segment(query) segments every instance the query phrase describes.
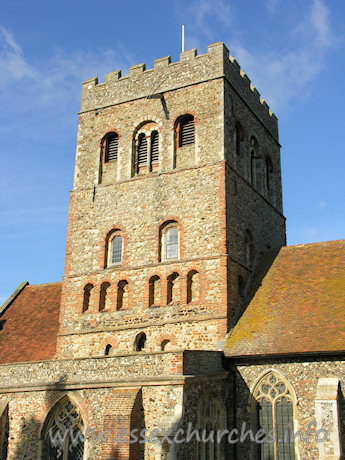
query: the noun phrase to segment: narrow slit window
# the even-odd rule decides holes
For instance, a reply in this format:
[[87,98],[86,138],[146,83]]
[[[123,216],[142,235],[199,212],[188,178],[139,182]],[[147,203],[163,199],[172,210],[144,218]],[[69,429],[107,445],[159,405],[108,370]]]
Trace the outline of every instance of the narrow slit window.
[[122,247],[123,243],[122,238],[121,236],[115,236],[112,241],[111,249],[111,264],[118,264],[122,262]]
[[166,259],[174,259],[178,258],[178,230],[176,227],[172,227],[166,230]]
[[118,137],[115,133],[107,138],[106,143],[105,158],[105,162],[107,162],[116,161],[118,157]]
[[147,162],[147,140],[145,134],[144,135],[143,133],[139,135],[138,144],[138,167],[141,167],[146,166]]
[[153,164],[157,164],[159,161],[159,135],[157,131],[153,131],[152,135],[151,136],[151,163]]

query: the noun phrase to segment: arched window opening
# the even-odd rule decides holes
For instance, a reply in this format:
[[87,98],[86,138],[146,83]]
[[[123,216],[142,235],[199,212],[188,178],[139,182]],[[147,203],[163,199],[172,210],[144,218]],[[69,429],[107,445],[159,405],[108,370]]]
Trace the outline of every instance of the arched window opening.
[[238,121],[235,126],[235,134],[236,150],[236,154],[239,158],[241,155],[241,149],[242,151],[241,145],[243,141],[243,130],[241,125]]
[[146,338],[146,334],[142,332],[137,335],[135,342],[135,350],[137,351],[141,351],[145,348]]
[[157,275],[150,277],[149,284],[149,306],[159,305],[160,303],[160,277]]
[[[43,454],[42,458],[53,460],[79,460],[83,459],[84,447],[83,435],[84,431],[84,426],[80,410],[71,400],[69,397],[65,396],[51,410],[48,415],[45,429],[43,433],[44,438],[43,447]],[[61,439],[65,440],[61,446]]]
[[147,139],[145,134],[142,132],[139,136],[138,141],[137,163],[138,169],[142,167],[147,165]]
[[122,280],[118,282],[117,295],[117,310],[125,309],[128,308],[128,283],[126,280]]
[[173,304],[178,304],[180,299],[180,288],[179,277],[178,273],[175,272],[173,273],[167,277],[167,303],[168,305]]
[[199,401],[197,409],[197,422],[201,441],[198,445],[198,458],[203,460],[208,459],[219,460],[225,458],[225,453],[224,442],[218,443],[217,440],[217,432],[220,432],[226,428],[227,421],[226,418],[226,409],[221,399],[215,394],[208,394]]
[[115,133],[109,133],[104,139],[103,143],[104,161],[106,163],[113,161],[116,161],[118,157],[118,135]]
[[259,168],[258,169],[259,151],[259,147],[258,142],[254,136],[252,136],[250,142],[250,182],[252,186],[258,186],[259,184],[258,174]]
[[252,422],[256,432],[260,429],[264,429],[265,434],[274,429],[275,437],[280,442],[264,442],[255,446],[257,450],[255,458],[278,460],[282,458],[290,460],[295,460],[295,448],[293,436],[294,430],[294,413],[295,409],[294,404],[295,399],[292,388],[279,374],[272,371],[262,378],[252,394],[252,405],[253,417]]
[[193,270],[188,273],[187,278],[187,303],[198,301],[200,292],[199,273],[195,270]]
[[178,231],[177,227],[171,227],[166,230],[165,237],[165,255],[166,260],[170,259],[174,259],[178,258]]
[[101,284],[100,294],[99,307],[99,311],[102,311],[109,308],[109,300],[108,289],[110,288],[110,284],[109,282],[105,282]]
[[167,261],[177,259],[180,257],[180,235],[179,226],[176,221],[171,220],[166,222],[160,227],[159,234],[160,245],[159,250],[159,261]]
[[151,135],[151,169],[153,165],[157,165],[159,162],[159,135],[157,131],[153,131]]
[[107,344],[105,348],[105,350],[104,355],[107,356],[111,356],[113,351],[113,348],[111,344]]
[[114,265],[123,263],[122,262],[122,258],[123,240],[121,236],[119,235],[115,235],[110,242],[109,261],[109,265]]
[[182,147],[186,145],[193,144],[195,140],[194,118],[193,115],[188,114],[181,117],[177,125],[178,141],[178,147]]
[[161,344],[161,348],[162,352],[164,350],[169,350],[171,348],[171,344],[170,340],[166,339],[167,340],[163,340]]
[[93,285],[89,283],[84,287],[83,304],[82,312],[84,313],[85,312],[89,309],[90,305],[90,302],[91,292],[94,286]]
[[9,422],[8,407],[8,403],[5,408],[1,409],[2,413],[0,411],[0,457],[1,459],[6,460],[8,456],[8,452],[9,430]]
[[245,264],[249,267],[251,267],[253,263],[254,257],[254,244],[252,235],[250,231],[246,229],[245,234],[244,244],[245,260]]

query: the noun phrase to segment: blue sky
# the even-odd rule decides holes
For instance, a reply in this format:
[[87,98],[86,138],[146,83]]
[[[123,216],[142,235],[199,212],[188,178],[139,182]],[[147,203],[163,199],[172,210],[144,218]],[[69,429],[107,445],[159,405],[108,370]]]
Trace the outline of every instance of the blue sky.
[[345,118],[344,114],[345,100],[344,82],[345,68],[345,0],[206,0],[156,0],[136,1],[104,0],[98,4],[89,0],[78,1],[1,0],[0,9],[0,172],[1,176],[0,235],[0,302],[4,301],[22,281],[27,280],[32,284],[61,280],[63,273],[69,193],[72,185],[81,81],[96,76],[103,82],[105,73],[121,69],[123,75],[127,75],[129,66],[144,62],[147,68],[152,67],[154,59],[171,54],[173,62],[178,60],[181,46],[181,24],[186,23],[186,49],[197,47],[199,54],[206,52],[208,43],[223,40],[279,119],[283,178],[283,201],[287,224],[288,245],[344,238],[345,230]]

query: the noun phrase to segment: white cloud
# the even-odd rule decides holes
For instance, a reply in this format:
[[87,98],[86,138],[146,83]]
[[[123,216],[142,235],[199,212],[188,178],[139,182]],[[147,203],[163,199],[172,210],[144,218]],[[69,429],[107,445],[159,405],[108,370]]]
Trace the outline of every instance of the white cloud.
[[28,79],[33,80],[36,76],[36,72],[34,68],[27,63],[23,55],[23,51],[13,38],[10,32],[5,29],[4,27],[0,26],[0,66],[1,70],[0,75],[0,90],[3,90],[14,81],[20,81],[24,79]]
[[[221,32],[223,37],[227,37],[231,52],[257,88],[273,110],[281,112],[291,106],[291,101],[299,98],[308,97],[311,91],[309,85],[325,64],[326,54],[328,50],[336,45],[337,41],[333,32],[330,19],[330,12],[323,0],[312,0],[306,9],[299,9],[300,16],[293,19],[293,27],[289,30],[279,30],[282,45],[275,45],[274,41],[267,40],[267,45],[253,43],[249,46],[244,45],[241,30],[236,34],[235,15],[229,2],[224,0],[217,0],[217,5],[211,6],[211,2],[204,0],[195,2],[188,8],[190,26],[192,33],[191,41],[194,47],[203,42],[206,34],[208,40],[220,39],[216,35]],[[267,0],[264,5],[269,13],[274,13],[275,28],[279,28],[278,15],[284,15],[284,10],[280,0]],[[212,14],[213,21],[209,21]]]
[[[0,25],[0,67],[2,71],[0,75],[0,91],[6,89],[7,97],[12,88],[13,97],[20,92],[23,106],[28,106],[28,99],[30,99],[30,108],[39,105],[48,105],[54,102],[66,104],[66,100],[77,100],[80,96],[80,81],[99,75],[102,81],[106,73],[122,67],[127,68],[131,63],[131,59],[125,49],[119,47],[117,55],[113,49],[97,49],[86,51],[78,50],[68,53],[58,49],[52,57],[36,66],[31,65],[25,57],[22,49],[9,31]],[[17,84],[25,82],[25,88]]]
[[329,16],[329,10],[325,5],[322,0],[313,0],[311,11],[311,24],[313,27],[315,34],[315,45],[324,48],[335,45],[336,41],[335,37],[332,31]]

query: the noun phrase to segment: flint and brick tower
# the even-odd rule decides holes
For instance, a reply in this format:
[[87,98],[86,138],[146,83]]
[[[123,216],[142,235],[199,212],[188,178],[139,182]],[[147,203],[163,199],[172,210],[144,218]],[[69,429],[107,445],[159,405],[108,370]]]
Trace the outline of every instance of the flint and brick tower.
[[279,247],[285,244],[285,220],[282,214],[280,159],[277,120],[223,44],[216,43],[209,46],[206,54],[197,56],[195,49],[182,53],[179,62],[171,63],[169,56],[156,60],[153,69],[145,70],[144,64],[131,67],[128,76],[122,77],[119,71],[107,74],[104,83],[99,84],[96,77],[84,82],[79,120],[74,186],[71,193],[65,270],[58,342],[58,357],[100,356],[106,354],[124,354],[139,351],[151,352],[169,348],[208,350],[218,350],[245,290],[253,268],[267,247]]

